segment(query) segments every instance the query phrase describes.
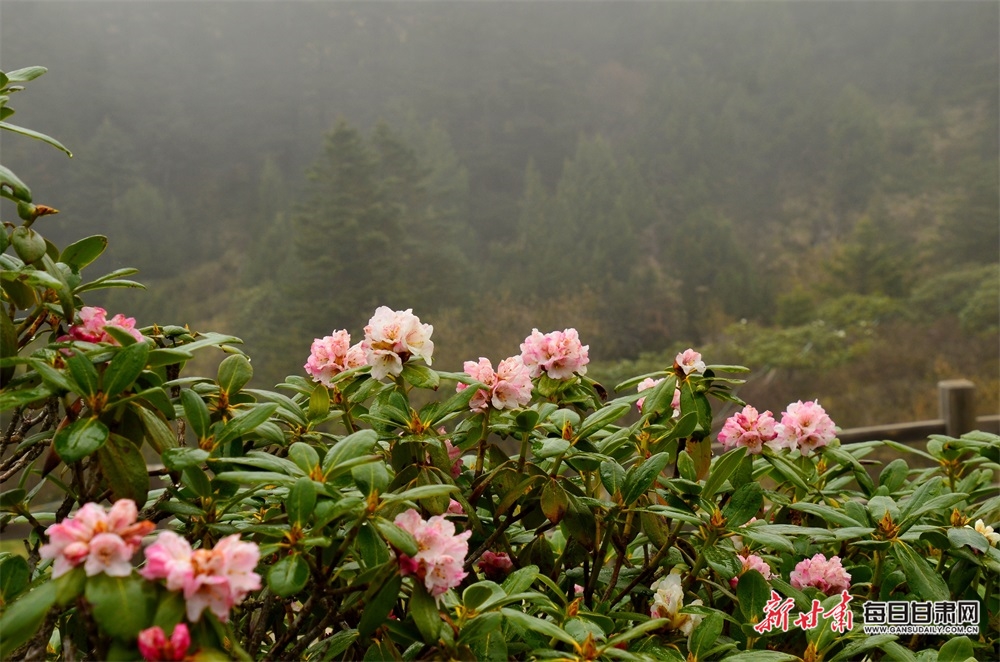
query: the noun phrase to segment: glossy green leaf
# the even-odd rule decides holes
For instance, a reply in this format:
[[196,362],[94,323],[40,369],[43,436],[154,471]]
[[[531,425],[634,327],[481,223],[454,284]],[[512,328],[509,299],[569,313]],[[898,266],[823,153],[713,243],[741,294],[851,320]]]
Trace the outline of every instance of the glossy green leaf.
[[965,662],[970,659],[976,659],[975,652],[972,641],[966,636],[959,636],[948,639],[941,647],[938,652],[937,662]]
[[604,429],[609,425],[623,416],[631,410],[632,405],[628,403],[617,403],[603,407],[589,415],[581,424],[576,434],[577,439],[585,438],[597,431]]
[[947,537],[953,547],[956,548],[967,546],[980,552],[985,552],[990,548],[990,543],[984,535],[973,529],[964,527],[962,528],[949,528],[947,532]]
[[157,453],[161,454],[167,450],[178,446],[178,440],[172,429],[154,412],[144,407],[135,406],[131,409],[137,414],[142,422],[145,431],[145,435],[151,446]]
[[313,390],[310,396],[307,418],[310,421],[316,421],[324,419],[330,412],[330,396],[329,389],[323,384],[319,382]]
[[757,514],[763,505],[763,490],[757,482],[751,482],[743,485],[734,492],[722,512],[730,529],[743,525]]
[[80,352],[76,352],[66,359],[66,361],[69,372],[77,386],[76,391],[86,397],[92,397],[99,391],[99,376],[93,364],[90,359]]
[[385,462],[370,462],[356,466],[351,469],[351,475],[359,489],[363,494],[368,495],[374,492],[381,494],[385,492],[389,485],[390,477]]
[[47,68],[40,66],[31,66],[5,73],[8,83],[20,83],[29,82],[39,77],[47,72]]
[[439,385],[440,381],[439,375],[433,370],[425,365],[408,362],[403,365],[401,376],[408,383],[418,388],[437,389]]
[[[5,358],[17,356],[18,351],[18,342],[16,330],[10,317],[6,306],[0,306],[0,356]],[[12,365],[0,368],[0,384],[7,385],[13,376],[16,370],[16,366]],[[0,235],[6,236],[4,228],[0,227]],[[68,385],[66,390],[69,390]]]
[[662,472],[669,462],[669,454],[664,452],[653,456],[631,468],[627,473],[622,493],[623,501],[626,505],[632,504],[643,494],[652,487],[658,475]]
[[746,447],[737,447],[727,452],[718,458],[712,466],[709,474],[704,484],[701,495],[705,499],[711,500],[714,495],[730,477],[737,468],[746,453]]
[[554,524],[558,524],[564,517],[569,507],[569,500],[565,491],[555,479],[549,479],[545,484],[542,490],[540,504],[542,511],[548,520]]
[[0,659],[6,660],[10,659],[11,653],[31,638],[42,624],[46,616],[56,601],[57,587],[54,582],[47,582],[28,592],[9,606],[0,617],[0,631],[3,635],[0,639]]
[[217,382],[221,391],[231,396],[240,390],[249,382],[253,375],[253,370],[249,361],[244,355],[234,354],[223,360],[218,367]]
[[394,573],[384,582],[373,585],[366,594],[360,620],[358,624],[358,636],[368,638],[376,629],[384,624],[398,599],[403,578],[398,574]]
[[199,448],[182,447],[167,449],[162,455],[162,459],[165,466],[169,469],[175,471],[181,471],[189,466],[199,465],[205,462],[211,454],[207,451]]
[[315,508],[317,495],[315,486],[312,480],[306,476],[298,479],[290,489],[285,504],[286,510],[290,523],[302,526],[310,519]]
[[575,639],[552,621],[544,620],[523,612],[509,608],[502,608],[501,612],[507,620],[517,625],[530,631],[536,632],[546,637],[556,639],[572,646],[576,644]]
[[94,619],[104,632],[114,637],[133,641],[142,629],[149,627],[156,610],[157,595],[155,586],[150,582],[134,574],[126,577],[112,577],[102,573],[89,578],[86,585],[85,596],[87,601],[91,606]]
[[30,190],[13,172],[0,164],[0,192],[4,193],[4,197],[25,202],[31,202],[32,198]]
[[309,569],[305,560],[299,555],[294,553],[281,559],[270,568],[267,575],[267,585],[277,595],[281,597],[289,597],[304,589],[309,577]]
[[625,470],[614,459],[608,459],[601,463],[599,470],[602,484],[611,496],[620,495],[624,486],[626,474]]
[[146,502],[150,484],[146,463],[138,447],[127,439],[112,433],[107,442],[97,452],[102,472],[112,493],[113,500],[125,498],[133,500],[140,508]]
[[147,359],[150,351],[150,346],[148,342],[137,342],[120,350],[107,366],[102,379],[102,389],[109,398],[117,395],[132,386],[135,381],[145,368]]
[[759,622],[764,617],[764,607],[770,597],[770,587],[759,571],[750,569],[739,575],[736,591],[738,605],[745,622],[752,624]]
[[48,144],[64,152],[68,156],[72,157],[72,153],[63,145],[57,140],[45,134],[26,128],[0,121],[0,129],[6,130],[39,140]]
[[0,605],[7,605],[26,588],[30,579],[31,572],[27,562],[22,556],[3,552],[0,556]]
[[53,439],[55,449],[62,461],[68,464],[74,463],[96,451],[107,442],[109,435],[109,430],[102,422],[95,417],[79,419],[56,432]]
[[240,437],[248,434],[272,415],[279,406],[274,403],[256,405],[231,419],[216,436],[216,443],[221,445]]
[[322,466],[324,474],[328,476],[334,467],[350,460],[369,454],[372,450],[377,440],[377,434],[372,430],[361,430],[350,435],[339,441],[328,451],[323,460]]
[[441,624],[441,618],[435,600],[428,592],[422,581],[417,581],[413,583],[413,588],[408,605],[410,613],[425,643],[433,645],[437,643]]
[[898,562],[906,577],[910,589],[923,600],[938,601],[945,601],[950,599],[950,592],[942,576],[936,572],[932,566],[914,550],[902,541],[896,541],[892,544],[891,552]]
[[397,526],[396,524],[382,518],[376,518],[372,521],[378,531],[389,545],[400,552],[408,556],[413,557],[417,555],[419,551],[418,545],[413,535]]
[[79,240],[66,247],[60,254],[59,261],[68,265],[71,269],[78,271],[90,264],[104,252],[108,244],[107,237],[100,235],[93,235]]

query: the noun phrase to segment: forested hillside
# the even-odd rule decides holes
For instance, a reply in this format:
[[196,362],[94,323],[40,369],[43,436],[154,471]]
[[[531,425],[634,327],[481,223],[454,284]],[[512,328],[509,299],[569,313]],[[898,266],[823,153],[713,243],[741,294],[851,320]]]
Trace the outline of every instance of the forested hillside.
[[4,140],[4,158],[59,215],[39,222],[62,243],[97,232],[111,236],[106,266],[137,266],[151,294],[118,291],[105,302],[110,311],[232,333],[245,339],[261,385],[300,371],[312,339],[343,327],[357,334],[377,305],[408,308],[435,326],[435,368],[455,369],[485,350],[493,361],[511,355],[528,332],[576,326],[590,349],[594,376],[608,380],[638,366],[658,367],[692,344],[715,362],[744,362],[760,376],[742,394],[777,412],[789,399],[817,398],[844,427],[935,416],[937,379],[965,376],[977,382],[982,413],[995,413],[1000,402],[999,52],[997,3],[173,3],[4,3],[1,54],[5,69],[44,64],[51,72],[18,101],[18,109],[73,150],[72,161],[31,141]]

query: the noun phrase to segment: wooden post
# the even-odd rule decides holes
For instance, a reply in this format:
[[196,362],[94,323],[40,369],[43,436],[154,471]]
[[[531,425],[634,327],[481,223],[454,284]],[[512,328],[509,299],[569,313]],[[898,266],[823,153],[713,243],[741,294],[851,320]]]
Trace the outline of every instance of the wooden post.
[[971,381],[962,379],[940,381],[938,385],[940,396],[940,415],[945,424],[945,435],[953,437],[957,437],[976,428],[975,399],[975,385]]

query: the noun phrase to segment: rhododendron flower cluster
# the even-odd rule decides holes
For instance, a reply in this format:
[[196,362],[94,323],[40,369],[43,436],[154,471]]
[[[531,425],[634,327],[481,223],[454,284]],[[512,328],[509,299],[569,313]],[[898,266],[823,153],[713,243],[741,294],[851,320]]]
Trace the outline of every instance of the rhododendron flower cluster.
[[[680,613],[683,606],[683,590],[680,574],[673,571],[652,584],[651,589],[654,593],[652,603],[650,607],[650,614],[652,618],[669,618],[668,629],[679,630],[685,635],[690,635],[693,630],[701,621],[703,617],[697,614]],[[698,599],[693,601],[691,605],[701,605],[702,601]]]
[[137,522],[138,510],[133,500],[119,499],[107,512],[103,506],[93,503],[88,503],[81,507],[74,516],[52,525],[45,529],[50,541],[38,550],[42,559],[54,559],[52,577],[57,578],[83,563],[87,577],[102,573],[112,576],[128,576],[132,572],[131,558],[141,546],[142,538],[155,529],[155,524],[147,521]]
[[[658,379],[646,378],[637,385],[637,391],[642,392],[653,388],[665,380],[662,378]],[[671,402],[674,418],[680,415],[680,405],[681,393],[679,388],[675,388]],[[645,396],[638,399],[636,403],[637,408],[641,410],[645,401]]]
[[421,358],[430,366],[435,345],[430,339],[434,326],[421,323],[418,317],[412,314],[412,309],[401,311],[393,311],[384,305],[377,309],[364,329],[365,338],[361,345],[366,354],[367,362],[372,368],[371,373],[374,378],[381,379],[388,375],[396,376],[401,373],[403,364],[411,357]]
[[675,356],[675,363],[686,376],[693,374],[703,374],[706,369],[706,365],[702,359],[702,355],[691,348],[689,348]]
[[253,571],[258,562],[260,554],[258,546],[251,542],[241,542],[239,534],[230,535],[219,541],[214,548],[193,550],[186,539],[170,531],[162,531],[155,542],[145,550],[147,564],[140,573],[147,579],[165,579],[167,588],[172,591],[182,590],[186,601],[187,619],[196,622],[207,607],[222,621],[227,622],[230,608],[241,602],[249,592],[261,588],[261,577]]
[[495,553],[491,551],[485,551],[476,565],[482,570],[487,579],[500,582],[508,575],[513,568],[513,564],[508,554],[504,553]]
[[839,556],[834,556],[828,559],[822,554],[817,553],[810,559],[806,559],[798,563],[795,568],[790,574],[790,582],[793,587],[800,589],[810,586],[816,587],[825,594],[830,595],[849,589],[851,584],[851,575],[843,568]]
[[[755,570],[761,574],[765,580],[770,580],[772,575],[770,567],[765,560],[755,554],[750,554],[742,558],[743,566],[740,575],[749,570]],[[737,585],[739,580],[739,576],[730,579],[730,584],[734,589]]]
[[184,622],[176,625],[169,639],[161,627],[156,626],[143,630],[139,633],[137,642],[140,654],[148,662],[181,662],[186,658],[186,654],[191,642],[189,631]]
[[332,378],[343,371],[367,365],[367,358],[365,352],[360,343],[350,346],[350,334],[345,330],[339,330],[328,336],[315,339],[312,344],[310,354],[304,367],[306,371],[314,380],[323,384],[328,387],[332,386]]
[[586,372],[586,366],[589,362],[589,346],[581,344],[577,330],[573,328],[541,334],[536,327],[520,346],[523,363],[528,367],[532,378],[540,376],[543,372],[553,379],[561,380],[569,378],[576,374],[583,376]]
[[437,599],[449,589],[459,585],[468,573],[463,571],[463,566],[468,550],[468,540],[471,535],[471,530],[456,535],[454,524],[441,516],[433,516],[425,522],[416,510],[411,509],[396,516],[394,523],[402,529],[412,534],[417,543],[418,553],[413,558],[400,553],[399,560],[401,574],[405,576],[413,575],[423,581],[428,592]]
[[747,405],[743,410],[728,418],[718,435],[718,440],[726,450],[739,446],[747,447],[747,454],[760,454],[764,444],[774,447],[772,443],[778,436],[776,429],[776,423],[770,411],[759,413],[754,407]]
[[[470,401],[470,408],[475,411],[484,411],[491,405],[496,409],[514,409],[528,404],[531,399],[532,386],[530,371],[519,355],[501,360],[495,373],[489,359],[481,356],[478,362],[466,361],[463,366],[464,371],[472,377],[486,385],[488,389],[479,389]],[[456,387],[457,392],[465,389],[469,386],[460,382]]]
[[798,402],[787,405],[786,411],[782,413],[782,422],[774,427],[778,437],[775,441],[775,446],[779,447],[783,446],[793,450],[796,446],[803,455],[807,454],[815,449],[826,445],[836,437],[836,426],[819,403],[812,401]]
[[99,307],[84,306],[80,310],[79,315],[82,323],[70,326],[68,338],[93,343],[107,343],[118,345],[118,341],[105,331],[107,327],[115,327],[124,331],[140,342],[144,340],[144,336],[135,328],[136,320],[132,318],[127,318],[122,314],[115,315],[111,320],[107,320],[107,311]]

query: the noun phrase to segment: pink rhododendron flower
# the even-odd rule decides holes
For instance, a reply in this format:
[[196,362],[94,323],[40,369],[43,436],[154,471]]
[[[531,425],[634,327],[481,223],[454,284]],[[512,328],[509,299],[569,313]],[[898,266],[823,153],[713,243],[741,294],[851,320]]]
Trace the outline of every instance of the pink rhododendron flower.
[[106,327],[112,326],[125,331],[140,342],[146,339],[135,327],[135,318],[127,318],[121,314],[117,314],[110,320],[106,319],[107,312],[104,308],[85,306],[78,312],[82,323],[69,326],[69,338],[86,342],[99,343],[103,342],[118,345],[118,341],[105,331]]
[[361,345],[365,352],[367,363],[372,366],[371,375],[378,380],[388,375],[398,376],[402,371],[402,364],[412,356],[421,358],[429,365],[431,364],[434,345],[430,338],[434,328],[430,325],[421,323],[418,317],[412,314],[412,309],[401,311],[393,311],[385,306],[380,306],[365,328],[365,339]]
[[685,376],[689,375],[693,373],[698,374],[703,374],[706,369],[706,365],[702,359],[702,355],[691,348],[687,348],[684,352],[679,353],[675,358],[675,363],[683,372]]
[[586,372],[586,366],[589,362],[589,346],[582,345],[576,329],[570,328],[561,331],[555,331],[543,335],[535,328],[520,346],[523,363],[528,367],[532,378],[540,376],[543,372],[553,379],[567,379],[576,374],[583,376]]
[[138,646],[140,654],[148,662],[181,662],[186,658],[186,654],[191,642],[189,631],[187,625],[179,622],[168,640],[162,628],[155,626],[141,631],[138,636]]
[[[532,387],[530,371],[524,364],[520,356],[516,356],[501,360],[495,373],[489,359],[481,356],[478,362],[466,361],[463,366],[464,371],[472,377],[486,385],[488,389],[479,389],[470,401],[470,408],[475,411],[484,411],[491,405],[496,409],[515,409],[530,403]],[[460,382],[456,387],[456,391],[463,391],[469,386]]]
[[367,364],[365,355],[359,344],[350,347],[350,334],[345,330],[340,330],[331,335],[313,341],[310,355],[304,367],[307,373],[312,377],[314,381],[322,383],[328,387],[332,386],[332,378],[340,373],[350,369],[363,366]]
[[182,590],[186,601],[187,617],[190,622],[196,622],[207,607],[222,621],[227,621],[231,607],[242,602],[248,593],[261,587],[260,576],[253,571],[259,560],[260,553],[257,544],[250,542],[241,542],[239,534],[230,535],[219,541],[214,548],[193,550],[187,540],[170,531],[162,531],[154,544],[146,549],[147,564],[140,573],[147,579],[165,579],[167,588],[173,591]]
[[71,517],[50,526],[45,530],[50,542],[41,547],[39,551],[42,559],[54,559],[52,577],[56,578],[84,563],[86,575],[92,576],[103,572],[112,576],[126,576],[131,573],[130,559],[139,548],[143,537],[155,529],[155,524],[147,521],[136,522],[138,511],[134,501],[120,498],[108,511],[96,503],[86,503]]
[[418,547],[418,554],[412,558],[400,553],[399,560],[401,574],[405,576],[412,575],[423,581],[428,592],[436,598],[442,595],[449,589],[459,585],[467,574],[462,568],[468,551],[468,539],[471,535],[471,530],[455,535],[455,525],[441,516],[433,516],[425,522],[416,510],[411,509],[395,517],[394,523],[415,537]]
[[[765,580],[770,580],[772,575],[770,567],[765,560],[755,554],[750,554],[742,558],[743,566],[740,575],[749,570],[756,570],[763,576]],[[739,576],[730,579],[731,587],[735,588],[739,580]]]
[[851,577],[843,567],[839,556],[834,556],[828,559],[822,554],[817,553],[810,559],[806,559],[798,563],[795,568],[790,574],[790,582],[793,587],[800,589],[810,586],[816,587],[826,595],[831,595],[849,589],[851,584]]
[[464,515],[465,513],[464,509],[461,504],[461,503],[454,499],[450,499],[448,508],[447,509],[447,513],[453,515]]
[[[666,618],[670,621],[666,627],[672,630],[679,630],[686,635],[690,635],[693,630],[701,621],[703,617],[697,614],[687,614],[680,611],[684,607],[683,598],[684,594],[680,574],[674,571],[652,584],[651,589],[654,593],[653,601],[650,607],[650,614],[652,618]],[[701,605],[703,601],[699,599],[689,603],[693,605]]]
[[765,443],[769,443],[776,439],[778,435],[775,429],[776,423],[770,411],[759,413],[754,407],[747,405],[743,410],[728,418],[718,435],[718,440],[727,451],[736,446],[746,446],[748,454],[760,454]]
[[482,570],[487,579],[498,582],[502,582],[504,578],[508,575],[513,568],[513,564],[508,554],[504,553],[495,553],[491,551],[485,551],[476,565]]
[[778,447],[784,446],[790,449],[798,448],[801,453],[805,455],[815,449],[826,445],[836,437],[836,426],[820,404],[814,401],[798,402],[787,405],[786,411],[782,413],[781,423],[776,426],[777,438],[774,445]]

